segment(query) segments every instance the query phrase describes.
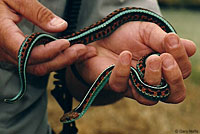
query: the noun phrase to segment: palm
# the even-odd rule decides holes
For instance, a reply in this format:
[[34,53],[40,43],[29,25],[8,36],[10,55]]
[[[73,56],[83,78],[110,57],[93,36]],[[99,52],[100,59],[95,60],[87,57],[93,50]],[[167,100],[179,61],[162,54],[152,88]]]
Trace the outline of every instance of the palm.
[[120,53],[126,50],[130,51],[132,53],[133,57],[132,62],[132,66],[135,67],[137,63],[137,60],[141,58],[143,56],[153,51],[152,49],[145,45],[145,44],[142,38],[141,39],[139,28],[140,22],[130,22],[123,25],[119,28],[111,35],[108,37],[90,44],[91,45],[95,46],[98,52],[98,55],[84,62],[78,64],[77,67],[83,77],[88,83],[92,83],[105,68],[112,64],[115,64]]

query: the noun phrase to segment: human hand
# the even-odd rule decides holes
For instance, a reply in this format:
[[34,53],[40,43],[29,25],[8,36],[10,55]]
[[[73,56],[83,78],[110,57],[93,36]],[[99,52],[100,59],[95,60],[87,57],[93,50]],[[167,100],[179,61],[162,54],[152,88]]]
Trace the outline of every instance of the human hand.
[[[61,32],[67,28],[67,24],[64,20],[57,16],[48,9],[42,5],[36,0],[1,0],[0,3],[0,62],[6,62],[11,63],[17,65],[17,61],[18,51],[21,45],[25,38],[24,33],[18,28],[16,24],[20,22],[23,17],[27,19],[44,30],[48,32]],[[44,75],[48,73],[62,68],[67,65],[71,64],[78,59],[86,59],[96,54],[94,47],[90,47],[78,44],[71,47],[69,47],[70,43],[67,40],[61,39],[46,44],[42,44],[33,48],[32,52],[30,56],[28,65],[27,70],[30,73],[37,75]],[[89,51],[91,53],[86,53]]]
[[148,100],[142,96],[135,90],[133,86],[129,80],[130,70],[130,66],[135,67],[139,59],[144,56],[155,51],[162,54],[158,56],[153,55],[148,58],[146,62],[146,67],[145,74],[144,78],[147,83],[151,85],[155,85],[160,84],[161,77],[164,77],[169,85],[171,94],[166,101],[168,103],[178,103],[183,101],[185,97],[185,93],[186,87],[185,87],[183,79],[188,77],[191,72],[191,64],[188,58],[194,54],[196,50],[195,44],[191,41],[184,39],[180,38],[175,34],[170,33],[168,34],[163,31],[155,24],[147,22],[130,22],[123,25],[114,32],[113,34],[106,38],[92,43],[89,45],[95,46],[98,51],[98,55],[82,63],[76,64],[77,69],[83,78],[87,83],[92,83],[98,76],[103,70],[112,64],[115,64],[115,68],[113,70],[110,78],[109,83],[106,88],[122,94],[125,96],[132,98],[136,100],[141,104],[150,105],[156,104],[157,102]]

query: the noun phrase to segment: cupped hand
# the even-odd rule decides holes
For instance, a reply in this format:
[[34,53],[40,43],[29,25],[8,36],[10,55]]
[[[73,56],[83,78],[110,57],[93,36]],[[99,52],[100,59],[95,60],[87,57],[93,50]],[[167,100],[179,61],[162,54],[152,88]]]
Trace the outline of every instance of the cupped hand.
[[186,87],[185,87],[183,79],[188,77],[191,72],[191,64],[189,60],[190,56],[194,55],[196,49],[195,45],[192,41],[180,38],[176,34],[172,33],[167,33],[163,31],[160,27],[155,24],[147,22],[130,22],[123,25],[119,28],[110,36],[101,40],[92,43],[89,45],[96,47],[98,55],[90,59],[80,63],[76,64],[77,69],[83,78],[86,82],[91,84],[103,70],[112,64],[115,64],[115,68],[113,70],[110,78],[109,83],[105,88],[120,93],[124,95],[124,96],[132,98],[136,100],[141,104],[150,105],[156,104],[157,102],[148,100],[139,94],[134,88],[129,79],[130,70],[130,66],[136,67],[137,61],[144,56],[150,53],[155,52],[161,53],[160,56],[153,55],[148,58],[146,62],[146,67],[144,79],[147,83],[151,85],[155,85],[160,84],[161,78],[164,77],[169,85],[171,94],[166,101],[168,103],[178,103],[183,101],[186,95],[185,94]]
[[[11,63],[17,65],[17,61],[18,51],[21,45],[25,38],[24,33],[18,28],[16,24],[20,22],[24,18],[30,21],[34,24],[38,26],[47,32],[61,32],[67,28],[67,24],[64,20],[57,16],[52,12],[36,0],[1,0],[0,3],[0,62],[4,62]],[[67,65],[71,64],[78,59],[87,59],[87,58],[95,55],[96,51],[94,47],[90,47],[78,44],[69,48],[70,44],[67,40],[61,39],[46,44],[42,44],[33,48],[33,50],[29,59],[28,72],[37,75],[44,75],[48,73],[62,68]],[[89,52],[91,53],[86,53]]]

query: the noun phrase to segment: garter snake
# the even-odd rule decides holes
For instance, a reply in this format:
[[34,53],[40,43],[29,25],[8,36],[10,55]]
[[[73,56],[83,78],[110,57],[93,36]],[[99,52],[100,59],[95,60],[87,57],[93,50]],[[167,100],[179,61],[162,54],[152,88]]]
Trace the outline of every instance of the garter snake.
[[[34,33],[30,36],[26,37],[20,48],[18,55],[18,69],[21,86],[19,93],[13,98],[3,99],[4,102],[11,103],[15,102],[22,98],[27,88],[26,83],[27,83],[26,76],[26,69],[28,60],[33,47],[38,44],[45,44],[52,41],[62,38],[63,39],[67,39],[71,45],[80,43],[86,45],[92,42],[99,40],[108,36],[113,33],[116,29],[125,23],[132,21],[144,21],[154,23],[158,25],[161,29],[168,33],[171,32],[177,33],[176,32],[173,27],[162,17],[151,11],[141,8],[127,7],[125,8],[117,9],[106,17],[90,26],[70,35],[58,38],[48,34],[44,33]],[[160,85],[153,86],[149,85],[143,81],[145,70],[145,59],[152,54],[148,55],[143,57],[138,61],[137,68],[131,67],[130,75],[130,79],[133,85],[138,92],[142,95],[148,99],[153,100],[159,101],[160,100],[164,100],[170,95],[169,86],[164,79],[162,79]],[[85,113],[92,103],[97,95],[106,84],[109,80],[110,75],[115,65],[111,65],[103,71],[95,81],[85,96],[80,104],[74,109],[71,112],[65,113],[61,119],[61,122],[68,123],[80,118]]]

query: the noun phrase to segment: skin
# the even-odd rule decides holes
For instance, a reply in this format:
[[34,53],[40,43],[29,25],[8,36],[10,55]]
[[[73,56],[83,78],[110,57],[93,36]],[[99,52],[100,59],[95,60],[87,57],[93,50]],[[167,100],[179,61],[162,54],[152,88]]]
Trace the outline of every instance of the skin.
[[[146,105],[153,105],[159,102],[155,101],[151,101],[146,99],[137,92],[129,80],[130,66],[136,67],[137,61],[139,59],[143,56],[156,51],[162,54],[159,56],[153,55],[148,58],[146,62],[146,71],[144,79],[148,84],[152,85],[156,85],[160,83],[162,77],[164,77],[168,83],[170,87],[171,94],[166,101],[166,103],[174,103],[174,104],[182,102],[185,98],[186,94],[186,88],[183,80],[189,76],[191,72],[191,64],[189,60],[190,56],[194,55],[196,49],[195,45],[192,41],[181,38],[177,35],[173,33],[167,33],[163,31],[160,27],[155,24],[147,22],[130,22],[123,25],[118,29],[110,36],[106,38],[99,41],[94,42],[89,44],[97,48],[98,55],[86,61],[76,64],[77,69],[83,78],[87,83],[91,84],[104,69],[112,64],[116,65],[112,73],[108,84],[105,88],[101,96],[96,98],[96,105],[106,104],[106,101],[111,103],[125,96],[134,99],[140,103]],[[77,90],[81,89],[85,89],[85,93],[89,88],[80,83],[70,88],[71,93],[80,101],[84,94],[82,94]],[[75,79],[67,79],[66,82],[74,84],[73,81],[78,81]],[[107,95],[109,90],[115,92],[109,92],[110,95]],[[110,101],[111,98],[114,100]],[[115,97],[110,97],[111,96],[115,96]]]

